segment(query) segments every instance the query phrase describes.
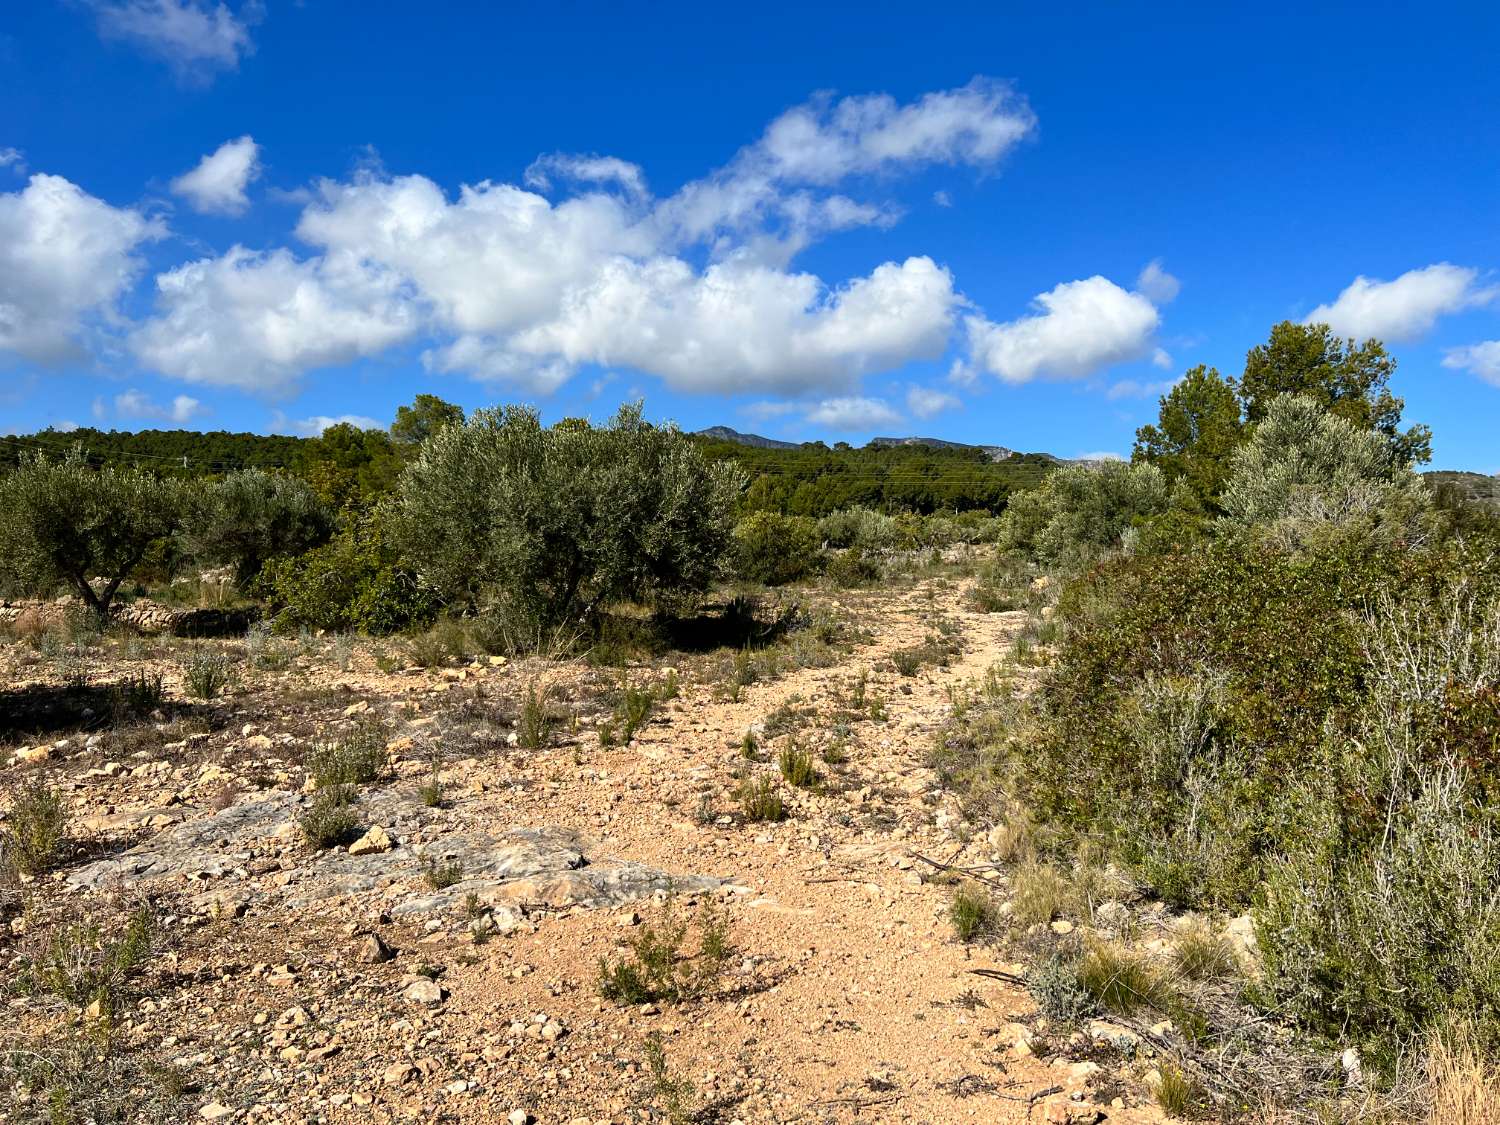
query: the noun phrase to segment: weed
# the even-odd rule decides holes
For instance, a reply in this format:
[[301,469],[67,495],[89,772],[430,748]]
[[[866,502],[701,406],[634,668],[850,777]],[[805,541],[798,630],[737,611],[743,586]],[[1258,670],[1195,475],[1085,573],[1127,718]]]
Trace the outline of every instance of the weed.
[[425,882],[433,890],[444,890],[462,881],[464,877],[464,867],[460,861],[455,860],[439,863],[434,857],[428,856],[423,860],[423,873]]
[[656,700],[654,693],[650,689],[637,687],[625,682],[622,686],[621,694],[614,713],[614,718],[619,727],[620,740],[624,743],[630,742],[638,729],[646,723],[654,707]]
[[1027,978],[1028,989],[1043,1015],[1050,1020],[1065,1024],[1072,1023],[1092,1014],[1098,1009],[1096,1001],[1080,980],[1076,962],[1059,954],[1054,954],[1051,958],[1031,971]]
[[540,749],[548,743],[553,720],[547,706],[547,690],[534,682],[528,685],[517,725],[517,738],[519,747],[533,750]]
[[960,940],[967,943],[994,927],[996,917],[994,902],[987,893],[965,885],[956,893],[950,906],[949,917]]
[[602,957],[599,964],[599,988],[603,997],[621,1004],[634,1005],[658,1001],[676,1002],[701,996],[715,987],[727,960],[732,955],[727,915],[710,900],[705,900],[696,919],[699,941],[696,955],[683,952],[690,928],[688,921],[678,916],[673,901],[669,897],[658,920],[643,922],[629,940],[629,956],[614,962]]
[[29,876],[35,876],[47,870],[60,859],[66,842],[68,815],[61,792],[37,781],[23,789],[15,798],[9,811],[5,829],[0,835],[0,873],[7,869]]
[[146,715],[161,707],[165,698],[163,678],[160,673],[151,673],[139,671],[113,687],[113,709],[117,718],[126,718],[139,715]]
[[789,739],[779,755],[778,763],[781,774],[788,783],[797,788],[810,789],[817,786],[819,779],[812,755],[801,748],[795,739]]
[[760,760],[758,741],[753,731],[746,730],[740,744],[741,757],[749,761],[756,761]]
[[444,792],[438,769],[434,766],[428,781],[419,787],[418,794],[424,805],[430,808],[442,808],[444,801]]
[[97,924],[85,919],[63,924],[48,933],[38,955],[33,960],[26,975],[29,987],[55,996],[89,1012],[106,1026],[125,998],[128,980],[150,955],[155,930],[150,910],[143,905],[132,912],[118,937],[108,938]]
[[317,745],[307,758],[307,771],[318,786],[367,784],[380,778],[386,771],[388,759],[386,748],[387,730],[380,720],[366,717],[335,742]]
[[923,663],[920,650],[914,649],[898,649],[892,653],[892,662],[895,668],[901,675],[909,677],[915,676]]
[[219,696],[232,683],[234,676],[234,667],[227,654],[217,649],[201,646],[195,646],[182,666],[184,683],[189,693],[195,698],[209,700]]
[[673,1075],[668,1066],[660,1033],[652,1032],[647,1038],[644,1050],[644,1058],[651,1087],[652,1100],[670,1125],[687,1125],[696,1120],[697,1114],[693,1107],[696,1092],[690,1081],[684,1077]]
[[745,782],[741,787],[739,796],[743,817],[748,822],[778,822],[785,819],[786,813],[782,796],[771,777],[762,774],[757,780]]
[[825,745],[821,753],[821,757],[826,764],[832,767],[836,767],[845,764],[849,761],[849,755],[846,744],[843,739],[839,738]]
[[298,820],[299,827],[306,841],[315,848],[322,850],[352,842],[359,836],[359,823],[350,805],[353,799],[353,792],[349,786],[339,783],[332,783],[319,788],[307,812]]
[[1044,864],[1028,864],[1016,870],[1012,878],[1012,916],[1020,925],[1046,924],[1070,909],[1075,898],[1073,889],[1066,876],[1055,868]]

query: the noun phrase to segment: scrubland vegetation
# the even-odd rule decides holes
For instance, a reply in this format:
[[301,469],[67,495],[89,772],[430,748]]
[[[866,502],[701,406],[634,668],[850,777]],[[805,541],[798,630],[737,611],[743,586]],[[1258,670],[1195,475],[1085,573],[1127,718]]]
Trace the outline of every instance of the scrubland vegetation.
[[[1339,342],[1321,328],[1279,324],[1234,379],[1198,367],[1162,399],[1159,423],[1141,429],[1132,461],[1052,468],[1026,460],[1028,491],[964,456],[889,452],[902,471],[872,490],[840,476],[857,450],[804,450],[795,483],[763,473],[770,451],[729,453],[623,410],[608,425],[543,424],[525,408],[463,413],[425,395],[382,437],[331,431],[321,457],[292,472],[249,466],[198,479],[70,455],[27,454],[0,477],[0,584],[7,595],[76,597],[78,608],[59,628],[16,622],[12,632],[63,671],[103,629],[124,634],[121,609],[136,600],[240,611],[253,623],[231,657],[211,644],[176,651],[183,694],[204,708],[326,631],[328,655],[347,668],[354,633],[378,638],[381,667],[440,667],[485,656],[584,657],[610,682],[595,723],[599,747],[627,746],[679,692],[676,670],[638,667],[653,652],[716,653],[714,698],[729,700],[785,668],[831,665],[855,640],[846,621],[798,603],[811,583],[837,594],[920,572],[973,576],[972,606],[983,613],[1030,611],[1004,664],[954,706],[932,760],[1006,870],[1003,879],[961,870],[948,917],[962,942],[1012,948],[1045,1021],[1065,1031],[1107,1014],[1162,1051],[1154,1096],[1174,1116],[1484,1123],[1500,1050],[1500,515],[1473,492],[1422,480],[1429,439],[1386,388],[1394,365],[1378,343]],[[97,1036],[8,1062],[8,1072],[86,1106],[83,1072],[135,1065],[111,1050],[107,1020],[154,947],[149,912],[132,912],[114,933],[84,915],[41,933],[20,966],[25,988],[87,1012]],[[692,923],[668,910],[598,965],[597,992],[621,1005],[675,1002],[712,993],[730,956],[727,923],[706,904]],[[771,827],[840,782],[844,734],[814,750],[794,698],[743,737],[734,819],[704,801],[697,820]],[[389,732],[376,717],[346,716],[336,733],[306,750],[307,799],[295,827],[312,852],[348,846],[364,831],[362,788],[384,780]],[[71,853],[65,800],[40,779],[12,791],[0,835],[0,910]],[[516,701],[512,746],[539,753],[579,720],[535,674]],[[938,613],[880,666],[903,686],[963,652],[958,627]],[[159,674],[139,672],[88,703],[111,721],[177,723]],[[900,699],[874,693],[864,669],[850,684],[836,726],[884,720]],[[685,1113],[658,1043],[651,1067],[672,1120]],[[427,885],[443,891],[466,879],[461,863],[427,856]],[[120,1071],[131,1097],[171,1100],[169,1080]],[[1172,940],[1148,950],[1134,932],[1148,904]],[[440,809],[447,799],[435,761],[420,803]],[[482,728],[493,709],[478,690],[461,719]],[[62,676],[79,701],[89,685],[83,673]]]
[[[1105,868],[1129,877],[1129,898],[1157,899],[1180,911],[1253,918],[1256,956],[1247,973],[1201,934],[1177,947],[1178,977],[1229,975],[1238,981],[1229,997],[1184,988],[1157,996],[1156,969],[1118,964],[1100,976],[1101,946],[1048,950],[1031,977],[1045,1008],[1129,1012],[1137,1001],[1191,1029],[1186,1074],[1201,1086],[1199,1112],[1228,1112],[1257,1099],[1318,1118],[1410,1120],[1425,1097],[1455,1098],[1451,1088],[1424,1086],[1423,1061],[1467,1051],[1469,1083],[1500,1060],[1500,527],[1495,512],[1428,489],[1413,470],[1426,451],[1425,431],[1398,429],[1402,405],[1384,388],[1391,366],[1378,344],[1344,345],[1320,329],[1281,324],[1236,381],[1199,368],[1163,398],[1161,424],[1142,429],[1131,465],[1061,469],[1002,516],[1000,544],[1032,567],[1000,564],[986,576],[995,606],[1031,603],[1055,637],[1035,691],[1023,695],[993,683],[990,702],[970,708],[939,749],[939,763],[1003,824],[1024,808],[1028,848],[1046,863],[1017,871],[1014,909],[1021,922],[1085,913],[1068,883]],[[1266,1045],[1259,1083],[1242,1074],[1253,1021],[1297,1029],[1299,1058],[1269,1061],[1283,1049]],[[1190,1098],[1165,1078],[1161,1097],[1180,1111]],[[975,909],[958,902],[954,922],[971,931]]]

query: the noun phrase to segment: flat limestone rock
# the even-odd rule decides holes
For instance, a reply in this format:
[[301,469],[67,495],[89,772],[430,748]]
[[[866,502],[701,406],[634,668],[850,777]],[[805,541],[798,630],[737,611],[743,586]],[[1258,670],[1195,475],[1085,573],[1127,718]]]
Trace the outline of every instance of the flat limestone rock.
[[[295,867],[251,876],[251,854],[284,852],[288,838],[311,800],[309,795],[277,790],[263,793],[218,812],[199,810],[135,847],[70,872],[67,883],[76,890],[95,890],[161,881],[205,888],[197,897],[206,905],[230,895],[249,906],[274,900],[291,909],[349,895],[375,895],[392,915],[452,913],[473,894],[479,903],[494,908],[542,905],[554,908],[617,906],[668,891],[695,893],[716,889],[723,880],[705,875],[678,874],[601,853],[595,843],[574,830],[558,826],[521,827],[491,832],[447,827],[442,812],[421,806],[411,795],[389,786],[362,792],[355,811],[389,850],[305,851],[294,845]],[[423,880],[428,859],[461,867],[463,879],[449,887],[433,891]],[[418,849],[398,842],[419,828],[426,840]]]

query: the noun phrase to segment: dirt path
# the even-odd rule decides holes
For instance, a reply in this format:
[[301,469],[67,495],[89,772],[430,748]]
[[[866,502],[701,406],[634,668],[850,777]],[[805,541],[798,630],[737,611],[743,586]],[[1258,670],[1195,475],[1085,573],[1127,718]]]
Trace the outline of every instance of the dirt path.
[[[1003,658],[1025,614],[973,612],[964,580],[937,578],[842,597],[866,638],[841,654],[734,690],[703,656],[683,665],[680,690],[627,745],[606,747],[587,724],[535,752],[459,738],[469,714],[518,697],[539,669],[582,706],[600,675],[577,666],[488,664],[403,675],[363,668],[329,673],[310,658],[236,698],[228,726],[109,763],[109,748],[60,743],[44,760],[63,769],[70,801],[98,826],[97,846],[128,882],[151,866],[125,847],[189,838],[194,850],[155,881],[178,905],[170,956],[149,999],[121,1025],[131,1049],[189,1076],[189,1105],[211,1120],[509,1122],[567,1125],[636,1122],[1097,1122],[1160,1121],[1154,1108],[1126,1108],[1080,1044],[1048,1064],[1017,1045],[1036,1009],[1024,990],[973,974],[977,967],[1019,971],[989,948],[959,943],[947,918],[952,889],[925,879],[922,857],[984,863],[986,850],[926,762],[953,697]],[[599,993],[600,958],[615,959],[662,905],[590,906],[575,893],[589,878],[660,878],[653,871],[717,877],[735,952],[708,996],[679,1004],[617,1006]],[[304,775],[277,756],[372,709],[403,725],[395,783],[371,787],[356,808],[394,840],[374,856],[307,852],[293,820]],[[540,873],[516,883],[532,909],[476,940],[462,910],[464,882],[436,906],[415,859],[436,841],[470,840],[471,860],[538,854],[536,844],[505,845],[516,828],[552,832]],[[778,823],[744,823],[738,794],[748,780],[766,776],[784,796],[789,816]],[[676,1118],[641,1064],[651,1037],[659,1035],[669,1072],[695,1088]],[[791,737],[812,756],[819,783],[798,790],[781,782],[776,757]],[[442,807],[425,807],[418,793],[433,748],[447,749]],[[364,959],[373,932],[396,950],[390,959]],[[679,893],[673,909],[691,915],[696,901]],[[892,658],[926,646],[903,670]],[[318,713],[296,712],[294,690]]]
[[[876,638],[835,667],[804,669],[744,689],[736,702],[716,701],[711,687],[694,685],[632,744],[586,763],[534,807],[538,821],[567,818],[599,835],[606,850],[666,868],[719,875],[736,886],[731,909],[736,947],[753,967],[749,980],[778,982],[735,1001],[642,1013],[591,1003],[598,957],[612,952],[623,936],[619,918],[581,912],[513,943],[513,961],[537,966],[541,982],[507,981],[482,966],[454,978],[453,993],[481,1011],[557,1013],[559,990],[590,1013],[569,1026],[573,1046],[606,1056],[661,1032],[670,1064],[696,1085],[701,1099],[729,1101],[725,1120],[753,1121],[1046,1121],[1045,1111],[1083,1087],[1092,1065],[1051,1067],[1015,1052],[1015,1017],[1035,1011],[1023,991],[972,975],[974,967],[1014,968],[956,942],[947,916],[951,890],[923,879],[919,855],[950,859],[963,847],[951,829],[958,817],[926,762],[935,732],[950,710],[949,692],[979,678],[1002,657],[1025,615],[972,613],[959,585],[926,582],[906,593],[879,597],[872,608]],[[693,813],[705,794],[716,812],[729,813],[746,764],[739,748],[745,732],[788,705],[817,711],[798,739],[815,750],[828,735],[826,715],[845,707],[861,669],[867,672],[866,694],[883,697],[889,721],[850,724],[845,766],[828,770],[823,793],[792,792],[790,819],[775,825],[701,826]],[[611,1120],[629,1101],[616,1090],[583,1091],[563,1081],[527,1106],[542,1121]],[[930,665],[907,677],[889,667],[892,652],[924,643],[938,613],[957,626],[964,651],[946,667]],[[1150,1120],[1117,1110],[1112,1121]],[[1044,1106],[1031,1098],[1060,1088]],[[779,740],[761,741],[773,756]],[[751,770],[774,772],[774,761]]]

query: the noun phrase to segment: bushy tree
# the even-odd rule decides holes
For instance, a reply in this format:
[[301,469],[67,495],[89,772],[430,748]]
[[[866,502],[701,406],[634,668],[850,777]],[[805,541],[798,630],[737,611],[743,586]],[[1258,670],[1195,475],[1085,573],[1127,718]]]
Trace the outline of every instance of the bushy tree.
[[189,556],[204,562],[232,564],[241,588],[254,579],[271,557],[297,555],[326,541],[333,530],[332,514],[307,483],[291,476],[254,469],[231,473],[220,480],[199,485],[190,492],[182,539]]
[[1201,365],[1190,370],[1160,401],[1159,423],[1139,428],[1132,459],[1156,464],[1171,481],[1182,480],[1199,500],[1210,506],[1216,501],[1228,476],[1231,457],[1243,438],[1243,420],[1233,386],[1214,368]]
[[1139,521],[1167,512],[1172,504],[1172,491],[1162,470],[1150,462],[1129,463],[1110,461],[1094,464],[1066,466],[1050,474],[1038,488],[1015,495],[1000,518],[999,543],[1003,549],[1018,549],[1045,563],[1073,565],[1119,545],[1125,532]]
[[153,547],[172,535],[178,528],[183,506],[183,490],[178,482],[158,479],[139,471],[108,466],[95,469],[77,449],[59,461],[49,461],[41,454],[25,459],[16,470],[0,478],[0,568],[15,585],[39,594],[61,585],[69,586],[97,615],[106,616],[122,582]]
[[1278,397],[1287,394],[1307,397],[1360,430],[1376,431],[1390,444],[1393,460],[1406,465],[1430,461],[1430,429],[1420,425],[1400,430],[1404,401],[1392,395],[1387,384],[1397,365],[1379,341],[1371,339],[1360,344],[1334,336],[1328,325],[1284,322],[1273,327],[1268,343],[1255,347],[1247,354],[1244,371],[1236,386],[1248,423],[1260,423]]
[[1221,501],[1228,520],[1241,525],[1273,525],[1296,540],[1321,524],[1339,527],[1362,523],[1389,533],[1413,537],[1422,535],[1422,524],[1430,509],[1430,496],[1421,481],[1380,433],[1360,428],[1333,413],[1314,398],[1288,394],[1270,402],[1251,439],[1235,454],[1232,473]]
[[666,601],[706,589],[718,572],[730,535],[730,509],[743,480],[734,466],[708,463],[685,434],[646,423],[638,405],[623,407],[609,425],[597,427],[580,422],[545,428],[534,410],[518,407],[477,411],[464,425],[445,427],[430,438],[400,478],[392,499],[393,531],[401,552],[450,605],[492,608],[511,616],[522,629],[549,629],[586,618],[604,602],[623,599]]
[[809,517],[761,511],[752,513],[736,526],[734,532],[736,571],[741,578],[769,585],[783,585],[805,576],[815,569],[819,561],[821,540],[817,523]]
[[413,404],[398,407],[396,417],[390,428],[390,435],[395,442],[405,445],[419,445],[443,428],[452,425],[460,425],[466,420],[463,408],[434,395],[423,393],[416,396]]

